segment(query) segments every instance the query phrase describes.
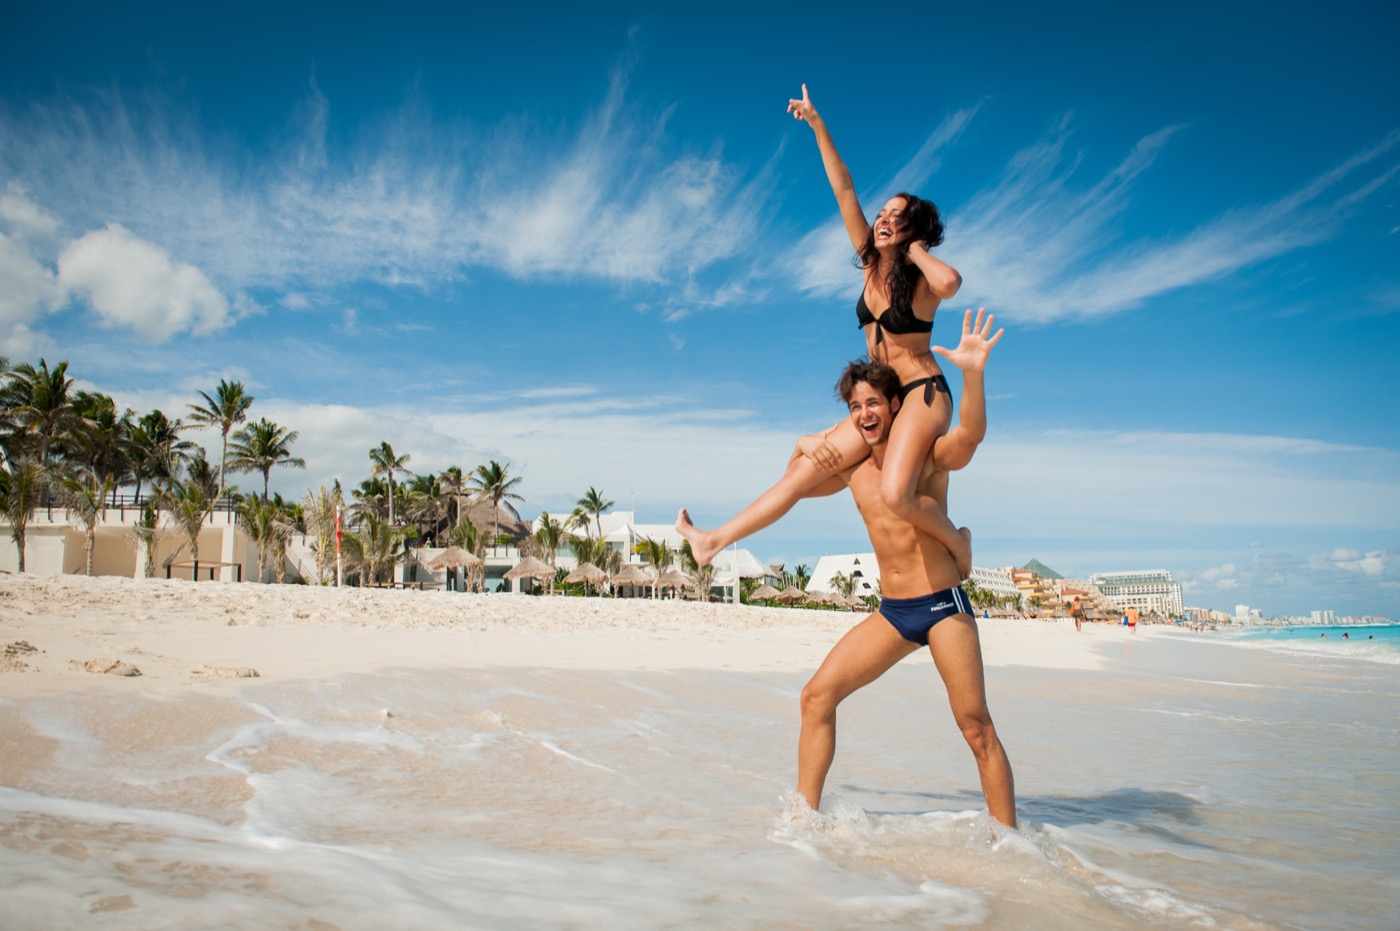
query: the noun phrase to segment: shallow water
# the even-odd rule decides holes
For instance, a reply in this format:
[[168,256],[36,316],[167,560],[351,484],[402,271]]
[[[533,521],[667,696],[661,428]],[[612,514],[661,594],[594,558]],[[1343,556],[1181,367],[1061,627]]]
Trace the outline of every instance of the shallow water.
[[1105,645],[1108,668],[1101,673],[989,668],[992,709],[1016,770],[1021,831],[1006,831],[985,816],[972,759],[955,728],[931,663],[905,663],[841,707],[839,748],[822,813],[807,812],[788,797],[794,766],[797,698],[804,676],[723,672],[414,671],[313,682],[250,684],[237,699],[195,696],[176,701],[60,697],[0,705],[6,788],[0,788],[0,880],[8,928],[55,928],[91,921],[126,928],[748,927],[1215,928],[1395,928],[1400,923],[1400,691],[1391,668],[1349,659],[1299,658],[1188,640],[1149,638]]

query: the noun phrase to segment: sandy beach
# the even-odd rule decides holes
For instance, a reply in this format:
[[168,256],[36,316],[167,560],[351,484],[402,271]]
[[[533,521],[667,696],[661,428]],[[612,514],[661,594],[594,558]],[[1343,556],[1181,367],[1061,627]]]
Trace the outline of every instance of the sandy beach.
[[668,602],[98,579],[0,576],[0,874],[8,928],[101,927],[744,927],[1394,927],[1398,910],[1399,692],[1391,667],[1279,655],[1151,630],[1029,621],[982,622],[990,704],[1016,768],[1022,830],[1008,833],[985,816],[974,770],[926,654],[918,653],[842,707],[840,744],[823,813],[802,812],[789,798],[800,686],[857,614]]

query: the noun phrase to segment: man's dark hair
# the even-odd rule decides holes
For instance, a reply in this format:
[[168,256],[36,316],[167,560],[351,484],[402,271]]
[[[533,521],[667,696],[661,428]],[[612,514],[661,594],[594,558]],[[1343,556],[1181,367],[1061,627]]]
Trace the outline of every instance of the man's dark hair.
[[897,397],[900,386],[899,377],[893,369],[884,363],[862,359],[849,362],[836,383],[836,392],[842,401],[848,403],[856,385],[862,382],[866,383],[886,397],[891,402]]

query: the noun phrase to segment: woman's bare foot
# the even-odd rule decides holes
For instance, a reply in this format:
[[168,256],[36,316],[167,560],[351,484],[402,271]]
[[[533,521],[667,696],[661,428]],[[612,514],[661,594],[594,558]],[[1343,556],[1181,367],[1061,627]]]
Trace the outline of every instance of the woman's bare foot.
[[970,529],[965,527],[958,528],[958,533],[963,542],[959,547],[952,552],[953,556],[962,579],[970,578],[972,571],[972,534]]
[[714,539],[714,535],[701,530],[694,526],[686,508],[681,508],[678,513],[675,525],[676,530],[690,543],[693,555],[698,565],[703,566],[708,565],[721,548]]

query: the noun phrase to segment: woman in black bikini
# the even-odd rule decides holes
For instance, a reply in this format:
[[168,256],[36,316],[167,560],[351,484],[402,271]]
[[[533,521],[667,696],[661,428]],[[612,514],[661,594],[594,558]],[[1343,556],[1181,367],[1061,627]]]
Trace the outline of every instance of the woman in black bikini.
[[[871,225],[866,219],[849,172],[840,157],[823,120],[812,105],[804,83],[802,100],[790,99],[787,111],[812,129],[844,223],[863,273],[863,289],[855,311],[871,358],[892,366],[901,378],[903,403],[891,431],[881,490],[887,506],[946,545],[966,576],[971,570],[970,532],[954,527],[937,501],[917,493],[916,484],[936,438],[949,430],[953,405],[950,389],[932,354],[949,355],[948,349],[930,345],[933,318],[940,302],[955,295],[962,282],[959,273],[927,251],[942,242],[942,225],[934,204],[906,193],[887,200]],[[829,475],[852,467],[868,455],[868,447],[848,417],[822,434],[802,437],[783,477],[738,515],[712,532],[696,528],[683,508],[675,524],[703,566],[722,548],[773,523]]]

